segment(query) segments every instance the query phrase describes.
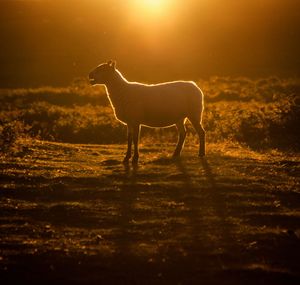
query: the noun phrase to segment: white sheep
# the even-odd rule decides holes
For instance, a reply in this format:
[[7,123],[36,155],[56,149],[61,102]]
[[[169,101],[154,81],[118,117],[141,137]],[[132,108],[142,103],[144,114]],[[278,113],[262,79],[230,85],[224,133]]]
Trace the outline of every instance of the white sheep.
[[187,117],[199,135],[200,144],[199,151],[199,156],[205,156],[205,132],[201,124],[203,107],[203,93],[193,81],[176,81],[150,85],[134,82],[128,82],[116,68],[116,64],[113,60],[108,62],[101,64],[89,73],[89,79],[92,85],[99,84],[105,85],[108,97],[111,103],[116,118],[123,123],[127,125],[128,141],[127,152],[123,162],[128,162],[131,157],[132,140],[134,144],[134,153],[132,162],[137,164],[139,156],[138,145],[140,126],[153,127],[168,127],[176,125],[179,135],[177,145],[172,157],[179,157],[185,140],[186,134],[185,122]]

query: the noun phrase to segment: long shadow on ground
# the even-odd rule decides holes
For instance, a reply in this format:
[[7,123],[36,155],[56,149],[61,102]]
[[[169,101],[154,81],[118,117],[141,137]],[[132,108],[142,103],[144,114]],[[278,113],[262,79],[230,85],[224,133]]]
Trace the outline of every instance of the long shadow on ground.
[[[122,164],[113,159],[103,160],[98,175],[49,177],[8,174],[2,173],[0,233],[1,241],[0,272],[2,279],[8,282],[23,282],[89,284],[138,284],[143,283],[182,284],[234,284],[298,284],[300,268],[297,261],[300,251],[298,234],[299,216],[292,213],[298,210],[299,193],[266,191],[263,183],[254,183],[249,178],[219,173],[219,166],[230,161],[231,167],[239,169],[240,162],[245,167],[246,161],[211,156],[207,159],[186,158],[174,161],[170,159],[151,159],[137,167]],[[282,207],[289,208],[290,215],[282,211]]]

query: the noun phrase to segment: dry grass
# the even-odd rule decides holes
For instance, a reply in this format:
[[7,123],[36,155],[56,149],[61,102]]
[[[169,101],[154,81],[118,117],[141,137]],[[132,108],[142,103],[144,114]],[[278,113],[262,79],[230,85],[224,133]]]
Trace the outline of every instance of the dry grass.
[[206,284],[294,284],[300,280],[298,263],[300,230],[299,186],[300,162],[299,155],[288,156],[284,153],[277,151],[258,153],[235,144],[209,144],[207,159],[197,158],[197,147],[188,142],[180,160],[173,161],[169,157],[174,146],[169,144],[141,145],[141,162],[137,168],[121,163],[125,149],[123,145],[84,145],[25,140],[26,152],[16,157],[3,156],[1,160],[1,213],[0,236],[1,242],[0,273],[7,281],[52,283],[62,279],[65,283],[88,284],[123,284],[144,283],[183,284],[198,283],[200,279]]

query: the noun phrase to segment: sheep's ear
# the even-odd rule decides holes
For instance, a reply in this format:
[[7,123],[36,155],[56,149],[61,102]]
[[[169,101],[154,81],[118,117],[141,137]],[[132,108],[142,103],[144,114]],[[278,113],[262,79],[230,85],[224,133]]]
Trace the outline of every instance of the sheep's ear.
[[115,69],[116,65],[116,61],[110,60],[107,62],[108,65],[114,69]]
[[116,67],[116,61],[111,61],[110,67],[111,66],[114,70]]

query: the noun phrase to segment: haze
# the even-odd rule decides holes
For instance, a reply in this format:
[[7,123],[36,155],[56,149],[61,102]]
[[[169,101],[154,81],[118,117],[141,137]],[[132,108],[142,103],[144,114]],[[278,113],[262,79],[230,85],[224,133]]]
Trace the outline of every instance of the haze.
[[256,77],[273,75],[284,76],[299,76],[300,58],[299,54],[300,34],[300,1],[290,0],[222,0],[151,1],[138,1],[134,0],[122,1],[113,0],[59,1],[19,1],[0,1],[0,36],[1,40],[0,53],[0,87],[22,87],[46,85],[68,85],[76,77],[85,76],[98,63],[111,59],[117,60],[118,66],[129,80],[152,82],[180,79],[199,79],[215,75],[244,76]]

